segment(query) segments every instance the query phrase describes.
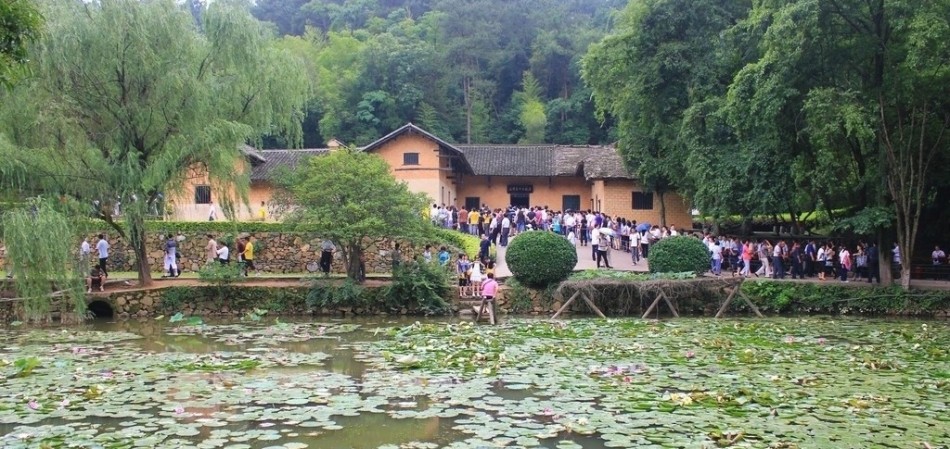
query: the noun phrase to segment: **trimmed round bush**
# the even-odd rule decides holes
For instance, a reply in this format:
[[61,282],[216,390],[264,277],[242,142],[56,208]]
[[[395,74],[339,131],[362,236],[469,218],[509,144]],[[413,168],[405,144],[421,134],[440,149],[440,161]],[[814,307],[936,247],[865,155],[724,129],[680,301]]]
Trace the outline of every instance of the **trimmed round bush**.
[[692,272],[699,275],[710,269],[710,255],[706,246],[702,241],[696,238],[687,236],[674,236],[659,241],[649,247],[649,271],[653,273],[669,273]]
[[532,287],[544,287],[561,281],[567,278],[577,264],[577,253],[575,247],[565,238],[550,232],[540,231],[528,231],[520,234],[512,240],[505,254],[505,261],[509,269],[517,280],[524,285]]

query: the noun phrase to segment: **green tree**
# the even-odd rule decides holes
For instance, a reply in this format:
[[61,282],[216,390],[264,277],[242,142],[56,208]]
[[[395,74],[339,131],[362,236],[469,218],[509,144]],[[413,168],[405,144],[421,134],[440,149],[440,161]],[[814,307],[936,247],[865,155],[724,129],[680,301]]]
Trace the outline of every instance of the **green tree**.
[[[46,10],[49,30],[36,48],[32,67],[36,76],[32,82],[20,86],[0,102],[0,132],[8,136],[16,148],[0,154],[0,170],[7,183],[27,194],[43,192],[89,205],[96,201],[100,206],[94,213],[128,239],[134,249],[141,284],[151,283],[143,220],[163,192],[173,191],[190,176],[207,176],[215,188],[215,196],[224,209],[231,209],[236,198],[246,198],[248,183],[247,174],[235,175],[235,167],[243,161],[240,145],[265,133],[280,134],[299,143],[301,113],[310,88],[297,57],[275,48],[269,31],[246,12],[225,2],[214,2],[203,15],[203,34],[187,8],[171,0],[112,0],[99,2],[50,2]],[[113,202],[122,201],[121,216],[113,215]]]
[[348,277],[353,280],[358,280],[360,259],[366,246],[386,240],[415,240],[431,234],[431,223],[420,215],[429,202],[423,195],[410,192],[405,184],[397,181],[390,172],[387,163],[376,155],[341,148],[325,156],[311,158],[308,163],[295,173],[287,173],[277,182],[289,194],[285,200],[290,211],[285,221],[300,224],[323,238],[332,240],[341,251]]
[[540,95],[540,87],[537,81],[530,72],[526,71],[523,76],[523,90],[515,94],[521,103],[519,116],[521,124],[524,129],[524,136],[520,139],[519,143],[524,144],[539,144],[545,142],[545,134],[547,122],[547,117],[545,113],[545,107]]
[[38,37],[41,23],[41,16],[31,0],[4,0],[0,5],[0,86],[11,86],[16,79],[22,75],[21,70],[28,57],[28,45]]

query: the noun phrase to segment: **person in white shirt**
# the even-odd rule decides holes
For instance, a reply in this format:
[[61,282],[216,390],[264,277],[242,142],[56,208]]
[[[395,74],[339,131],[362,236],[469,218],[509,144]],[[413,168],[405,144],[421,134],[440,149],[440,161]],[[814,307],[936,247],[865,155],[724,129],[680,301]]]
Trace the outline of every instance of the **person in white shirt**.
[[679,234],[680,233],[676,230],[675,225],[671,225],[669,229],[671,230],[669,232],[670,236],[678,236]]
[[216,208],[213,202],[209,202],[209,207],[208,220],[211,221],[215,221],[217,217],[216,212]]
[[108,242],[105,238],[105,234],[98,234],[99,240],[97,243],[96,247],[99,261],[98,266],[104,278],[108,278],[108,273],[106,267],[109,254],[110,246]]
[[88,238],[84,237],[81,244],[80,248],[79,257],[81,264],[82,272],[88,271],[89,263],[91,255],[91,246],[89,242]]
[[712,240],[709,246],[709,250],[711,254],[711,270],[714,275],[718,277],[721,276],[722,248],[716,240]]
[[935,250],[932,253],[932,261],[933,265],[941,265],[946,257],[946,255],[942,249],[938,246],[935,246]]
[[506,213],[503,217],[501,221],[500,242],[500,246],[505,247],[508,245],[508,241],[511,229],[511,221]]
[[633,229],[630,233],[630,250],[633,263],[636,264],[640,261],[640,249],[641,237],[640,233]]
[[227,265],[230,261],[229,256],[229,249],[227,245],[221,243],[221,247],[216,250],[216,255],[217,253],[219,263],[223,265]]
[[817,251],[816,261],[819,266],[818,275],[819,280],[825,280],[825,274],[824,269],[825,263],[829,255],[826,250],[826,248],[823,244]]

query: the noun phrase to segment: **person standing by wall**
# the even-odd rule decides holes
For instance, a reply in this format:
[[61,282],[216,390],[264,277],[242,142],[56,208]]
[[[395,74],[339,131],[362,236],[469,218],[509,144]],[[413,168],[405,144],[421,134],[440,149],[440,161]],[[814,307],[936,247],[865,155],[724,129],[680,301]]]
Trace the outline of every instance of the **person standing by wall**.
[[176,255],[177,257],[177,241],[175,237],[169,234],[164,245],[164,268],[167,272],[167,277],[179,277]]
[[217,243],[214,238],[212,234],[207,234],[208,241],[205,247],[206,255],[206,263],[212,263],[217,257]]
[[254,270],[256,275],[256,276],[260,276],[260,272],[255,265],[254,261],[255,259],[255,246],[253,242],[251,237],[244,237],[244,246],[243,259],[245,264],[244,271],[244,276],[247,277],[250,270]]
[[99,234],[98,237],[99,239],[96,245],[97,252],[99,261],[98,266],[103,275],[104,278],[108,278],[107,263],[109,255],[110,244],[106,239],[104,234]]
[[333,258],[333,255],[336,249],[332,241],[325,239],[321,244],[321,253],[320,266],[325,276],[329,276]]
[[880,255],[879,250],[875,243],[871,243],[867,250],[868,272],[868,283],[871,283],[876,278],[878,284],[881,284],[880,271]]
[[215,221],[217,217],[216,208],[213,202],[209,202],[209,206],[208,219],[210,221]]

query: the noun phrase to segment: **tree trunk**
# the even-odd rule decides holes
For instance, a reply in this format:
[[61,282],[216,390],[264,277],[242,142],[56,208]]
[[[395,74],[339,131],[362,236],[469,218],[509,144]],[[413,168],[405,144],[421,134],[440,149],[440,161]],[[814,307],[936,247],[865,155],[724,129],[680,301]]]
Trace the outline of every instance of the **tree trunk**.
[[660,226],[665,228],[666,224],[666,213],[665,196],[664,191],[658,191],[657,194],[659,200],[660,210]]
[[151,275],[147,257],[146,238],[146,233],[144,219],[140,216],[129,217],[129,236],[136,259],[136,266],[140,286],[145,287],[152,285]]
[[342,245],[341,249],[344,265],[348,279],[358,282],[360,278],[359,274],[360,270],[360,260],[363,253],[361,244],[361,240],[351,240]]
[[905,290],[909,290],[911,281],[911,265],[903,263],[903,259],[902,261],[901,270],[900,275],[901,273],[901,287]]

